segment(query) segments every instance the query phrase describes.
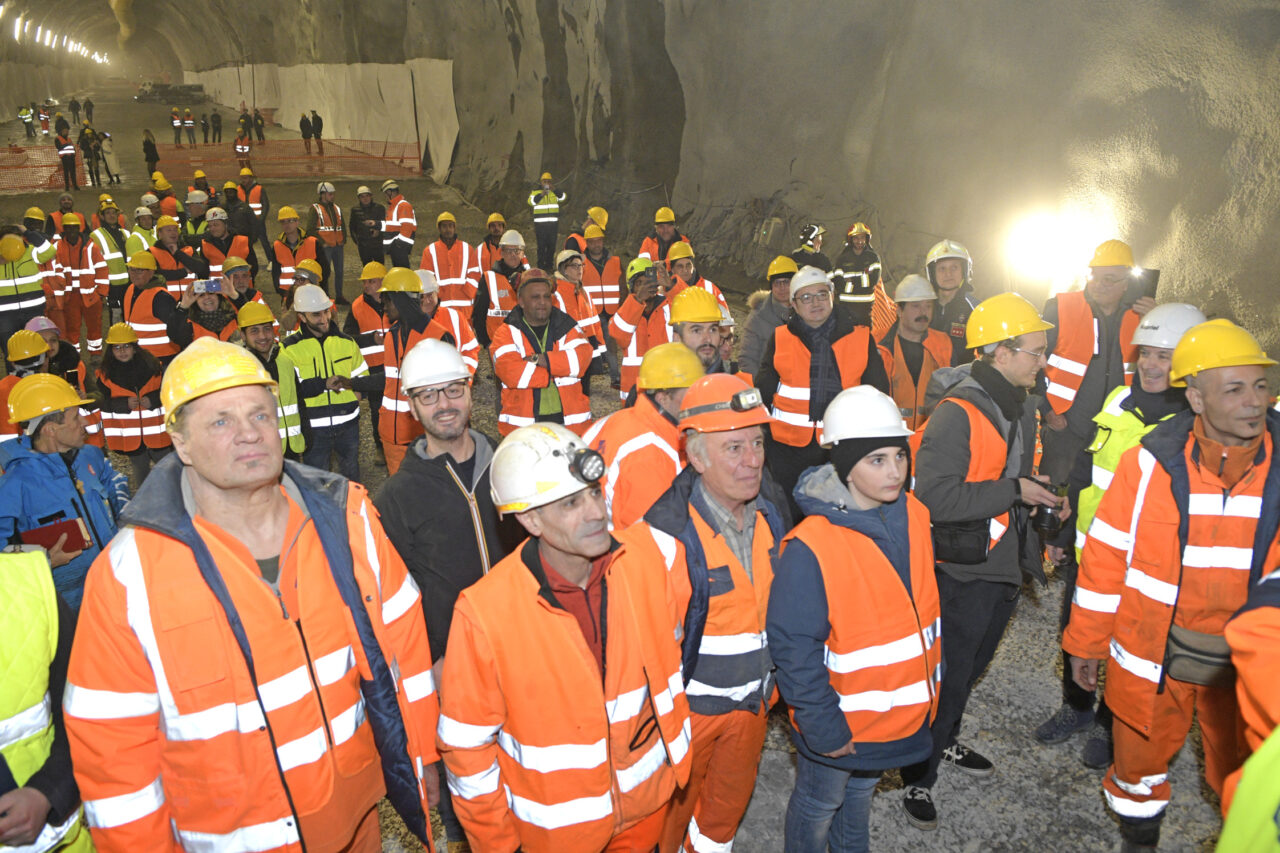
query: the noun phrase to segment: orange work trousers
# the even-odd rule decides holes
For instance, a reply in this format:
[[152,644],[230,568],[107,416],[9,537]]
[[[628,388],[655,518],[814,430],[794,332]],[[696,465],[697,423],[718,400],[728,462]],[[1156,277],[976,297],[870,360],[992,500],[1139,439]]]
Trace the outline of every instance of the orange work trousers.
[[1207,687],[1166,678],[1163,692],[1156,694],[1149,735],[1145,735],[1128,725],[1117,715],[1113,724],[1114,762],[1104,778],[1104,792],[1109,808],[1123,820],[1143,821],[1160,819],[1169,801],[1171,789],[1168,779],[1169,764],[1182,747],[1192,725],[1193,715],[1199,718],[1205,757],[1205,777],[1209,785],[1221,797],[1225,779],[1241,766],[1248,754],[1243,723],[1234,688]]
[[708,846],[728,844],[734,837],[752,796],[767,727],[767,708],[763,707],[756,713],[741,710],[714,716],[691,714],[692,732],[692,765],[688,786],[677,790],[670,803],[660,845],[660,853],[674,853],[682,848],[688,851],[701,850]]
[[80,341],[81,318],[87,330],[88,352],[100,352],[103,346],[102,323],[102,303],[100,298],[94,295],[92,304],[87,303],[84,296],[78,292],[69,292],[64,296],[65,330],[66,340],[78,348]]
[[408,445],[403,445],[383,443],[383,451],[388,473],[388,476],[395,474],[401,465],[408,449]]
[[641,851],[648,853],[658,845],[664,825],[667,808],[665,804],[652,814],[642,819],[613,837],[604,849],[603,853],[634,853]]

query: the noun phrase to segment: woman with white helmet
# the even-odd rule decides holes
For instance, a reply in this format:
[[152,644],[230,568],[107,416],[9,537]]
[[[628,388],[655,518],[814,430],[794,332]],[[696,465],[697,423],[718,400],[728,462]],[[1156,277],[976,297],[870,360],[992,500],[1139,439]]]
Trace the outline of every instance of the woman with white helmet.
[[797,756],[797,777],[786,815],[786,851],[868,851],[870,807],[875,787],[883,771],[924,760],[932,750],[930,726],[936,712],[941,669],[940,610],[928,509],[904,490],[910,470],[909,430],[892,398],[865,384],[841,391],[825,409],[820,438],[828,463],[807,469],[795,487],[795,498],[806,517],[790,534],[772,585],[767,620],[770,651],[777,668],[778,686],[789,705]]

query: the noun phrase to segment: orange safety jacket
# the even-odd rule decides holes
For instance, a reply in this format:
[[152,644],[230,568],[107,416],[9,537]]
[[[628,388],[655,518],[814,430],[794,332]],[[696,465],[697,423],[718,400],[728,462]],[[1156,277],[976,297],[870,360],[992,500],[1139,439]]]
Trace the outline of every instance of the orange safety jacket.
[[619,309],[623,287],[623,273],[620,259],[615,255],[607,255],[601,269],[597,267],[588,254],[584,253],[584,262],[583,285],[595,306],[602,312],[611,316]]
[[554,384],[561,403],[560,422],[581,436],[591,421],[590,401],[582,391],[581,382],[592,357],[590,344],[578,330],[571,317],[553,308],[546,329],[547,340],[546,367],[524,360],[529,356],[542,352],[523,323],[523,311],[514,311],[497,330],[491,339],[490,352],[495,374],[501,384],[501,404],[498,420],[499,433],[504,436],[521,426],[533,424],[537,418],[542,390]]
[[1075,657],[1099,660],[1109,656],[1105,699],[1115,715],[1143,734],[1150,733],[1155,696],[1163,689],[1169,629],[1174,624],[1194,631],[1222,635],[1228,620],[1245,603],[1251,583],[1280,563],[1276,534],[1280,526],[1280,467],[1271,463],[1280,431],[1280,413],[1267,410],[1267,431],[1255,465],[1234,488],[1227,490],[1217,476],[1199,465],[1199,449],[1192,430],[1196,415],[1188,410],[1162,423],[1124,455],[1088,530],[1068,626],[1063,635],[1062,648]]
[[395,445],[408,445],[424,432],[423,427],[411,410],[408,398],[401,387],[399,371],[404,355],[420,341],[430,338],[443,340],[456,346],[456,341],[448,328],[431,319],[423,332],[410,328],[405,346],[400,345],[398,322],[389,329],[383,341],[383,357],[382,364],[385,374],[385,384],[380,408],[378,431],[383,442]]
[[[1058,295],[1058,329],[1056,345],[1048,358],[1045,371],[1048,384],[1046,395],[1054,411],[1059,414],[1065,413],[1071,406],[1080,388],[1093,356],[1100,352],[1099,323],[1086,299],[1084,291],[1074,291]],[[1131,309],[1126,311],[1122,319],[1119,342],[1123,353],[1125,383],[1129,382],[1135,370],[1137,347],[1129,343],[1140,322],[1140,317]]]
[[343,245],[345,241],[345,233],[342,212],[338,205],[330,205],[334,215],[331,215],[327,206],[318,202],[311,204],[317,215],[316,235],[323,244],[330,247]]
[[[101,301],[95,269],[98,255],[96,247],[86,234],[82,234],[77,244],[73,246],[68,240],[62,239],[57,242],[57,249],[54,259],[60,280],[60,284],[55,286],[55,291],[60,299],[71,297],[78,297],[86,308],[98,305]],[[105,284],[101,291],[105,293]]]
[[[822,515],[807,516],[784,540],[798,540],[811,550],[819,566],[826,595],[829,630],[825,643],[824,661],[832,690],[836,693],[853,741],[883,743],[909,737],[936,717],[942,673],[941,612],[936,579],[929,512],[912,494],[905,497],[907,510],[911,584],[909,591],[881,549],[867,535],[833,523]],[[803,734],[803,729],[791,710],[792,724]]]
[[416,217],[412,205],[406,200],[402,194],[396,194],[387,205],[387,214],[382,223],[383,245],[388,252],[396,242],[401,242],[406,252],[412,248],[416,231]]
[[[646,258],[655,262],[662,261],[670,268],[670,262],[666,260],[670,245],[665,248],[661,248],[655,231],[643,239],[637,258]],[[676,240],[671,245],[675,242],[681,242],[690,243],[690,239],[676,231]]]
[[[822,423],[810,420],[810,351],[803,341],[784,324],[775,330],[773,365],[779,378],[778,385],[773,398],[771,433],[774,440],[794,447],[804,447],[814,440],[816,430]],[[867,326],[857,325],[854,329],[831,343],[843,389],[858,385],[866,368],[871,331]]]
[[491,269],[484,274],[484,284],[488,289],[489,302],[485,320],[487,334],[491,342],[499,328],[503,325],[507,316],[517,305],[517,290],[508,276]]
[[574,616],[559,604],[547,580],[535,539],[530,539],[458,596],[442,673],[442,700],[438,737],[454,807],[474,850],[522,850],[526,853],[594,853],[605,848],[611,838],[660,809],[689,778],[691,727],[680,671],[680,626],[674,617],[660,562],[634,558],[629,530],[615,542],[603,580],[604,668],[601,672]]
[[473,328],[462,311],[440,306],[432,317],[434,321],[445,327],[453,336],[456,347],[470,371],[474,374],[478,366],[480,347]]
[[[672,300],[682,291],[691,285],[677,279],[676,284],[666,293],[663,300],[645,317],[646,306],[632,295],[628,296],[610,320],[608,332],[622,352],[620,360],[621,369],[620,398],[626,400],[635,384],[644,354],[652,347],[675,340],[669,321]],[[716,297],[721,306],[727,308],[727,303],[718,287],[701,276],[695,283]]]
[[419,590],[386,536],[362,485],[287,461],[281,487],[290,509],[277,591],[265,582],[249,550],[229,533],[185,509],[180,461],[173,455],[159,464],[122,515],[121,530],[90,568],[63,708],[76,776],[95,843],[100,852],[198,850],[301,851],[304,841],[311,849],[339,849],[385,792],[417,836],[428,839],[424,774],[438,757],[433,738],[438,709]]
[[283,240],[283,234],[274,241],[273,248],[275,259],[279,266],[279,277],[276,283],[278,288],[283,291],[290,291],[294,285],[294,274],[297,262],[307,259],[316,260],[319,247],[318,242],[314,236],[306,234],[300,228],[299,233],[300,238],[296,247],[291,249]]
[[422,251],[419,269],[431,270],[436,276],[439,286],[439,299],[442,306],[457,310],[468,310],[474,302],[481,276],[478,254],[471,245],[457,238],[450,248],[440,239],[430,244]]
[[[950,367],[953,348],[949,335],[929,328],[923,342],[924,356],[917,382],[913,380],[905,362],[897,334],[891,333],[892,341],[887,337],[880,343],[881,351],[891,382],[892,396],[909,428],[917,431],[922,429],[927,419],[925,404],[926,389],[931,375],[939,367]],[[885,358],[886,347],[893,347],[890,356]]]
[[[1245,727],[1245,738],[1251,752],[1256,752],[1267,738],[1280,724],[1280,657],[1274,653],[1280,641],[1280,571],[1269,564],[1272,572],[1252,587],[1246,605],[1228,623],[1224,632],[1231,649],[1233,663],[1237,673],[1236,692]],[[1223,803],[1224,814],[1228,812],[1231,794],[1238,785],[1240,770],[1229,778],[1224,786]]]
[[201,240],[201,255],[209,265],[210,277],[221,277],[224,263],[228,257],[237,257],[249,261],[250,245],[248,237],[244,235],[234,235],[226,253],[208,239]]
[[204,326],[194,318],[190,318],[190,323],[193,335],[193,341],[203,337],[212,337],[224,341],[229,341],[239,330],[237,322],[233,319],[222,327],[220,331],[216,332]]
[[373,306],[364,294],[352,301],[350,314],[354,317],[360,333],[357,340],[366,363],[370,370],[380,370],[384,362],[384,345],[373,340],[374,333],[388,334],[389,322],[382,310]]
[[[147,249],[156,260],[159,274],[166,280],[166,290],[179,300],[190,284],[197,280],[196,274],[175,260],[172,254],[157,243]],[[194,249],[189,246],[182,246],[177,250],[189,256],[194,256]]]
[[604,480],[604,494],[613,530],[622,530],[641,520],[644,514],[671,485],[686,463],[682,439],[675,422],[644,392],[639,392],[634,406],[617,411],[594,423],[584,435],[584,441],[602,456],[606,465]]
[[112,399],[139,397],[141,404],[137,410],[115,411],[100,407],[101,425],[107,448],[117,452],[134,452],[144,447],[158,449],[171,446],[171,440],[164,426],[164,413],[159,401],[160,375],[155,375],[136,392],[113,382],[100,367],[95,375],[98,385]]
[[249,206],[256,219],[261,219],[265,212],[262,200],[263,188],[261,184],[256,182],[246,191],[242,186],[240,189],[240,195]]
[[242,131],[235,138],[233,144],[234,153],[239,157],[248,158],[251,148],[251,140],[247,133]]
[[602,357],[605,352],[604,340],[599,317],[599,313],[590,296],[585,289],[557,276],[555,280],[554,303],[559,309],[573,318],[580,332],[587,338],[594,338],[597,342],[592,355]]
[[125,318],[139,338],[139,345],[154,356],[163,359],[175,355],[180,349],[168,336],[167,324],[154,314],[154,300],[159,293],[166,293],[165,287],[147,287],[140,290],[132,284],[126,289],[123,305]]
[[[474,247],[478,256],[479,270],[486,271],[493,269],[494,265],[501,259],[501,253],[499,248],[496,244],[492,244],[487,238]],[[527,266],[527,259],[522,253],[521,262],[521,266]]]
[[69,157],[75,158],[77,151],[77,147],[67,135],[58,133],[55,137],[55,142],[58,156],[62,158]]
[[[949,403],[958,406],[965,411],[969,424],[969,461],[965,482],[984,482],[1000,480],[1005,477],[1005,471],[1008,461],[1008,443],[988,417],[973,402],[957,397],[946,397],[938,405]],[[1008,530],[1010,522],[1010,512],[1006,511],[990,519],[988,551],[993,550]],[[918,431],[911,437],[913,453],[918,452],[924,431]]]

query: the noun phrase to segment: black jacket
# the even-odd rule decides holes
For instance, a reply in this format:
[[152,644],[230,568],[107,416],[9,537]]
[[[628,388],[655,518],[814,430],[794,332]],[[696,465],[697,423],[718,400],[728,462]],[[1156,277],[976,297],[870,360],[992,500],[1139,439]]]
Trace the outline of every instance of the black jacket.
[[[476,448],[471,483],[462,483],[445,457],[426,458],[426,438],[420,438],[410,446],[398,471],[385,482],[374,500],[386,533],[422,591],[422,599],[433,662],[444,655],[456,599],[462,590],[479,580],[496,563],[517,547],[526,534],[512,514],[499,521],[490,493],[489,468],[495,447],[492,439],[473,429],[471,433]],[[432,509],[428,514],[421,510],[428,495]]]
[[973,297],[973,286],[967,282],[961,286],[955,297],[945,306],[938,304],[929,327],[943,332],[951,337],[953,348],[952,367],[973,362],[973,352],[966,347],[966,329],[968,318],[977,304]]
[[[351,233],[357,244],[368,249],[378,249],[382,248],[381,223],[386,219],[386,206],[373,201],[368,207],[357,204],[351,208],[348,224]],[[364,224],[364,220],[370,220],[375,223],[374,227],[370,228]]]

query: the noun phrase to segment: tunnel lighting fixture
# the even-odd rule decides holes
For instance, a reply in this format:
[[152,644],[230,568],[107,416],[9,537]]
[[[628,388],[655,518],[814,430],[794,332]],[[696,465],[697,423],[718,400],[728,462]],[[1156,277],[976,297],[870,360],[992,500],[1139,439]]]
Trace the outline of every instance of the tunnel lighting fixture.
[[0,20],[1,18],[2,20],[5,9],[6,4],[2,3],[0,3]]
[[1029,214],[1015,222],[1008,232],[1005,247],[1006,261],[1016,280],[1048,284],[1049,294],[1062,293],[1084,280],[1088,263],[1097,245],[1117,233],[1117,225],[1109,200],[1099,200],[1086,206],[1075,203],[1065,204],[1057,211],[1043,210]]
[[23,33],[24,35],[29,32],[30,24],[30,20],[27,20],[23,27]]
[[46,31],[45,36],[45,46],[51,46],[53,38],[53,35],[51,31]]
[[13,36],[16,41],[20,41],[22,32],[22,19],[20,15],[15,21],[14,28],[14,32]]
[[37,29],[36,36],[36,40],[38,41],[42,38],[43,28],[41,24]]

